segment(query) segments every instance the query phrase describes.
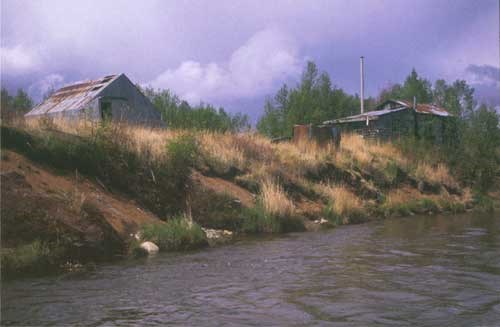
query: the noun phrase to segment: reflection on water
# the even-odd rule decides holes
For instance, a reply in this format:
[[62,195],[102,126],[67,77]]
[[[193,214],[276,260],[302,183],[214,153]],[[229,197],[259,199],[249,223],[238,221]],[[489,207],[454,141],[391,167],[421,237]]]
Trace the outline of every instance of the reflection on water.
[[199,325],[241,324],[250,325],[313,325],[358,326],[362,325],[429,326],[441,325],[460,326],[498,326],[500,321],[500,219],[493,216],[463,216],[416,217],[383,221],[378,223],[344,227],[325,232],[292,234],[272,239],[244,240],[234,245],[185,254],[162,254],[152,258],[99,267],[97,271],[78,276],[23,280],[5,283],[2,288],[2,325],[162,325],[166,324]]

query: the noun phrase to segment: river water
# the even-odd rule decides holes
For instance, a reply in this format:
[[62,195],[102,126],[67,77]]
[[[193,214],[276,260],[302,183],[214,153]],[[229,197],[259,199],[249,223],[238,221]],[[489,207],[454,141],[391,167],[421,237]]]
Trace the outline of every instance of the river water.
[[456,216],[412,217],[337,228],[326,232],[292,234],[271,238],[246,239],[230,245],[188,253],[160,254],[155,257],[100,266],[94,271],[80,274],[3,282],[2,288],[2,325],[77,325],[88,326],[161,325],[260,325],[407,326],[500,326],[500,219],[493,215],[469,215]]

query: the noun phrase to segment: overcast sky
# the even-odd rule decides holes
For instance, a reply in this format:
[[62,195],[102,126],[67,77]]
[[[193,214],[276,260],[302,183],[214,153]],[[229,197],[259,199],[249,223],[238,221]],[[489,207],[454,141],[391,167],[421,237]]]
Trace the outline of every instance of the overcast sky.
[[328,71],[335,85],[351,93],[359,92],[359,56],[365,55],[366,93],[373,96],[390,83],[401,82],[414,66],[421,75],[433,80],[443,78],[450,81],[460,78],[473,84],[482,100],[500,105],[499,0],[464,1],[456,0],[411,0],[245,1],[155,1],[151,0],[133,1],[39,1],[1,0],[1,84],[11,90],[22,87],[37,99],[50,88],[85,79],[123,72],[134,82],[159,88],[169,88],[194,105],[202,101],[224,106],[232,112],[243,111],[255,118],[261,113],[265,97],[273,94],[285,82],[295,86],[307,59],[315,61],[321,70]]

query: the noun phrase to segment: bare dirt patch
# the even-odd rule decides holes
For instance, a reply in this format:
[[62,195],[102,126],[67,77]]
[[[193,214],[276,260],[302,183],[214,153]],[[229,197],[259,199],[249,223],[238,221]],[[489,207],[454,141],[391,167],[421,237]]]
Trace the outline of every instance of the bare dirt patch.
[[[54,219],[65,225],[82,232],[86,231],[85,225],[91,224],[90,221],[102,218],[105,225],[109,225],[122,240],[129,238],[131,233],[135,233],[142,224],[159,222],[159,220],[155,215],[137,206],[134,201],[122,196],[110,193],[97,183],[84,178],[76,172],[72,177],[60,176],[45,168],[35,164],[17,153],[3,150],[0,170],[2,175],[2,219],[7,214],[21,210],[27,212],[42,209],[45,215]],[[94,217],[81,218],[80,211],[85,211]],[[90,234],[96,233],[90,229],[86,232]]]

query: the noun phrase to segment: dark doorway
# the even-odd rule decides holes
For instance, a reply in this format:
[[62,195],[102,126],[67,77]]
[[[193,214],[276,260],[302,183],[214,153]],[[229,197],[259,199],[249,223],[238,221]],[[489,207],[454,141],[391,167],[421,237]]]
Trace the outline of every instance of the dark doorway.
[[111,102],[101,102],[101,117],[103,121],[110,121],[112,117],[112,107]]

